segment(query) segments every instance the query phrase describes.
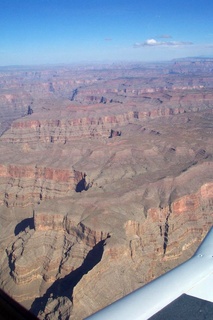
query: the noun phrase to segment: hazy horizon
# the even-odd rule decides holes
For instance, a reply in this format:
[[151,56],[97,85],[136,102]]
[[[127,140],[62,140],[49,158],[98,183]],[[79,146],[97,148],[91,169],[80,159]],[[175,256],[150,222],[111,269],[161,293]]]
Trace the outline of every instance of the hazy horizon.
[[14,0],[1,0],[0,25],[1,34],[0,43],[0,66],[28,65],[96,63],[130,62],[148,62],[165,61],[192,56],[213,57],[213,26],[211,14],[213,8],[213,4],[210,0],[186,1],[166,0],[140,1],[134,0],[130,1],[122,0],[72,0],[30,0],[26,1]]

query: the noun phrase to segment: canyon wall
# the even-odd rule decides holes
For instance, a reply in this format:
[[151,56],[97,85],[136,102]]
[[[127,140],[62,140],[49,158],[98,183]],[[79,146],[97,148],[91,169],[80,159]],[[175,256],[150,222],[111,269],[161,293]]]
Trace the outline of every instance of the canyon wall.
[[0,111],[2,118],[0,135],[0,287],[42,319],[82,319],[141,286],[187,259],[192,255],[213,223],[213,150],[212,127],[213,116],[212,73],[212,61],[207,61],[176,61],[155,66],[151,65],[101,66],[36,68],[16,69],[0,71]]
[[20,206],[23,207],[40,201],[46,199],[53,199],[59,197],[69,196],[73,191],[75,191],[79,183],[84,180],[85,174],[74,170],[55,168],[51,168],[36,166],[4,165],[0,165],[1,193],[0,202],[8,207]]

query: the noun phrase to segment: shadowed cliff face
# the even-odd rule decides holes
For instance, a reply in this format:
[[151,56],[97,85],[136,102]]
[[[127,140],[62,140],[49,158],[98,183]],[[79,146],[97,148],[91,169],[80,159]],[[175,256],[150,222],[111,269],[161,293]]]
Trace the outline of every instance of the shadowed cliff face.
[[42,313],[47,305],[48,299],[56,299],[60,297],[67,297],[72,303],[73,297],[73,290],[74,288],[85,274],[86,274],[97,265],[100,261],[102,257],[103,253],[103,247],[106,240],[102,240],[93,247],[88,253],[83,262],[81,266],[67,275],[63,278],[57,280],[51,285],[43,296],[39,298],[35,299],[31,307],[31,311],[35,314],[38,315],[39,312]]
[[173,63],[154,66],[142,65],[132,66],[89,69],[79,68],[47,69],[7,72],[0,79],[0,119],[0,286],[15,298],[29,308],[42,319],[70,318],[81,319],[137,288],[190,257],[212,224],[213,220],[213,146],[212,131],[213,127],[212,60],[202,64],[184,61],[181,66]]
[[34,222],[33,218],[27,218],[21,221],[21,222],[17,224],[14,230],[14,232],[15,236],[20,235],[18,234],[24,231],[26,230],[24,229],[30,228],[28,229],[33,229],[34,227]]

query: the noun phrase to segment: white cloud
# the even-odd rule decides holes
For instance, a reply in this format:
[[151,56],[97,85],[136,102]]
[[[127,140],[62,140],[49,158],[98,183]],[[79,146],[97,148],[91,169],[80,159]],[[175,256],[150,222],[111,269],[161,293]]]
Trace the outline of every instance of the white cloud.
[[158,42],[154,39],[149,39],[145,41],[144,44],[147,45],[152,45],[150,46],[154,45],[158,45]]
[[193,45],[193,43],[192,42],[176,41],[158,41],[154,39],[148,39],[145,41],[140,43],[138,42],[134,44],[134,45],[135,48],[147,46],[153,47],[151,46],[165,46],[163,47],[170,46],[180,46]]

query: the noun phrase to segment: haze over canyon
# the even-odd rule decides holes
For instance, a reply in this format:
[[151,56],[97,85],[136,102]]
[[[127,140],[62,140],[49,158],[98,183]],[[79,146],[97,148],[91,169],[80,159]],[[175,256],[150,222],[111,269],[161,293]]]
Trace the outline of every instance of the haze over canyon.
[[139,63],[98,65],[23,67],[0,67],[0,272],[0,287],[41,319],[82,319],[120,298],[182,262],[191,256],[213,223],[213,59],[194,59],[190,58],[161,63],[145,64]]

